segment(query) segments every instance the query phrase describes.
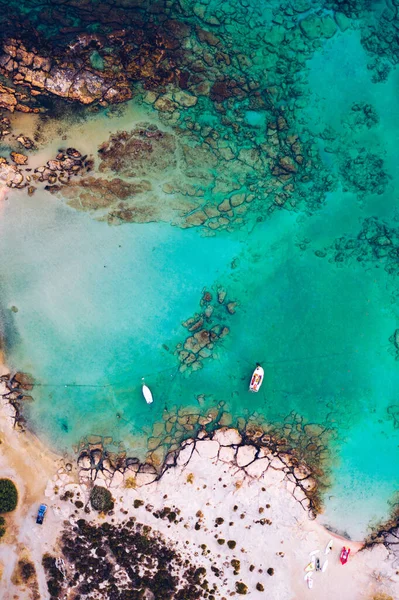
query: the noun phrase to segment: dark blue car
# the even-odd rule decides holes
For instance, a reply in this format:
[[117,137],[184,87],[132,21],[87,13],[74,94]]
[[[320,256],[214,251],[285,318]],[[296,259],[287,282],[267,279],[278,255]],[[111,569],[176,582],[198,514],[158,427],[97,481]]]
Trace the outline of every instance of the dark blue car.
[[39,508],[36,520],[36,523],[41,525],[43,522],[45,514],[47,509],[47,505],[45,504],[41,504]]

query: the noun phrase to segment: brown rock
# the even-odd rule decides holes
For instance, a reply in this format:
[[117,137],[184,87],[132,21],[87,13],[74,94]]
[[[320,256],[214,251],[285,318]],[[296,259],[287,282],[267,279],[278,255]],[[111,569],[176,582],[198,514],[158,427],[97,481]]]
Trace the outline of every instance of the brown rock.
[[17,140],[21,146],[28,150],[34,148],[34,143],[29,137],[22,135],[21,135],[17,137]]
[[194,338],[198,341],[197,342],[201,349],[202,348],[208,344],[209,344],[210,340],[210,333],[208,330],[204,329],[194,334]]
[[227,311],[231,314],[234,314],[236,312],[235,309],[237,305],[237,302],[229,302],[226,306]]
[[185,220],[188,225],[191,226],[197,226],[201,225],[207,220],[207,216],[204,211],[200,210],[199,210],[187,216]]
[[245,194],[234,194],[230,199],[231,206],[236,207],[242,205],[245,200]]
[[204,323],[203,318],[201,318],[188,327],[189,332],[196,331],[202,327],[203,323]]
[[226,212],[230,210],[231,208],[230,202],[228,198],[226,198],[223,202],[218,205],[218,210],[221,212]]
[[218,302],[222,305],[226,297],[227,293],[223,288],[219,288],[217,293],[218,297]]
[[209,218],[211,218],[219,216],[219,213],[218,208],[210,204],[206,204],[204,207],[204,211]]
[[10,153],[10,155],[14,163],[19,165],[23,165],[27,164],[28,160],[28,157],[20,153],[14,151]]
[[194,354],[198,353],[201,348],[199,344],[197,339],[193,336],[192,336],[188,338],[184,344],[184,347],[186,351],[193,352]]
[[0,84],[0,108],[8,110],[13,113],[18,103],[18,102],[15,96],[15,90],[7,87]]
[[154,107],[158,110],[162,112],[172,112],[176,109],[178,105],[174,101],[169,98],[165,96],[162,96],[158,98],[154,104]]
[[285,171],[289,173],[296,173],[298,169],[297,166],[294,161],[290,156],[285,156],[281,158],[280,157],[278,165]]

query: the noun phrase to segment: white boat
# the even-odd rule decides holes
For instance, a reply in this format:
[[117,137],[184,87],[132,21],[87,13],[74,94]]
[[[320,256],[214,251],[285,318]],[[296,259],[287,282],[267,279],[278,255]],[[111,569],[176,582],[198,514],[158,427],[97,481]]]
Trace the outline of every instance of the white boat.
[[326,556],[332,549],[333,545],[333,539],[330,539],[330,540],[327,545],[325,551]]
[[153,398],[152,393],[148,386],[147,387],[144,383],[142,386],[142,392],[147,404],[151,404],[153,402]]
[[328,566],[328,559],[326,559],[322,566],[322,572],[325,572]]
[[249,387],[249,391],[254,392],[258,392],[262,384],[264,376],[264,370],[258,363],[252,375]]

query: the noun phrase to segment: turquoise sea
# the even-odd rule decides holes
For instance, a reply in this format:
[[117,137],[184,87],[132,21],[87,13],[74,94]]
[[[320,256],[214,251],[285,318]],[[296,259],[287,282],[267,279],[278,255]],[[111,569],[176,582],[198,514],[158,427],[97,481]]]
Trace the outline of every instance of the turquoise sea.
[[[392,338],[399,324],[396,240],[399,234],[397,147],[399,139],[399,69],[383,42],[383,3],[342,2],[232,2],[186,4],[176,19],[211,32],[221,40],[219,47],[208,43],[207,53],[230,52],[235,72],[268,90],[266,103],[250,91],[219,103],[220,111],[205,94],[194,107],[180,106],[171,114],[162,110],[137,83],[135,98],[115,109],[50,111],[46,118],[28,115],[14,117],[16,130],[41,130],[37,152],[30,156],[33,168],[53,158],[58,148],[72,146],[95,159],[94,175],[109,178],[117,175],[125,181],[151,181],[151,190],[140,193],[138,201],[151,207],[150,217],[117,224],[107,214],[96,209],[97,195],[87,211],[73,201],[80,189],[52,194],[40,186],[31,198],[24,191],[10,190],[0,206],[0,302],[7,361],[11,369],[31,373],[35,380],[33,400],[25,410],[32,429],[56,450],[69,452],[87,435],[109,436],[133,455],[143,456],[154,423],[162,420],[163,411],[186,406],[201,407],[202,412],[222,402],[235,419],[255,414],[262,421],[280,424],[292,413],[334,432],[329,439],[331,478],[321,522],[358,539],[389,513],[398,493],[399,439],[399,352]],[[205,288],[215,297],[219,288],[226,289],[228,301],[238,302],[235,314],[220,312],[220,322],[231,330],[199,371],[180,372],[175,347],[190,335],[181,323],[202,310],[199,304]],[[137,170],[134,155],[127,154],[120,167],[101,166],[97,148],[119,130],[132,131],[148,123],[176,137],[175,162],[153,152]],[[256,196],[237,219],[214,227],[183,220],[207,203],[216,205],[238,193]],[[306,162],[289,175],[272,171],[280,153],[287,155],[286,135],[298,135]],[[259,395],[248,394],[248,380],[256,362],[265,367],[265,380]],[[284,115],[289,130],[277,139],[268,125]],[[154,404],[147,407],[141,395],[142,377],[153,391]],[[377,235],[363,224],[371,217],[385,230]],[[169,207],[171,188],[180,208]],[[2,140],[4,157],[9,150],[8,141]],[[226,159],[226,147],[232,149],[233,159]],[[189,155],[184,141],[196,149]],[[160,95],[177,93],[168,88]]]

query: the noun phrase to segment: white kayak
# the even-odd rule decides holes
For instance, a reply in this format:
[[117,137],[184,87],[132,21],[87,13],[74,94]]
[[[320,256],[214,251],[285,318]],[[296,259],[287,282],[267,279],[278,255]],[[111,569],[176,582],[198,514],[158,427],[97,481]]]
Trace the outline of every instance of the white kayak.
[[259,365],[258,364],[252,375],[249,387],[249,391],[254,392],[258,392],[262,384],[264,376],[264,369]]
[[331,538],[327,545],[325,549],[325,554],[327,555],[332,549],[333,545],[333,541]]
[[142,392],[147,404],[151,404],[153,402],[153,398],[152,393],[148,386],[147,387],[144,383],[142,386]]

